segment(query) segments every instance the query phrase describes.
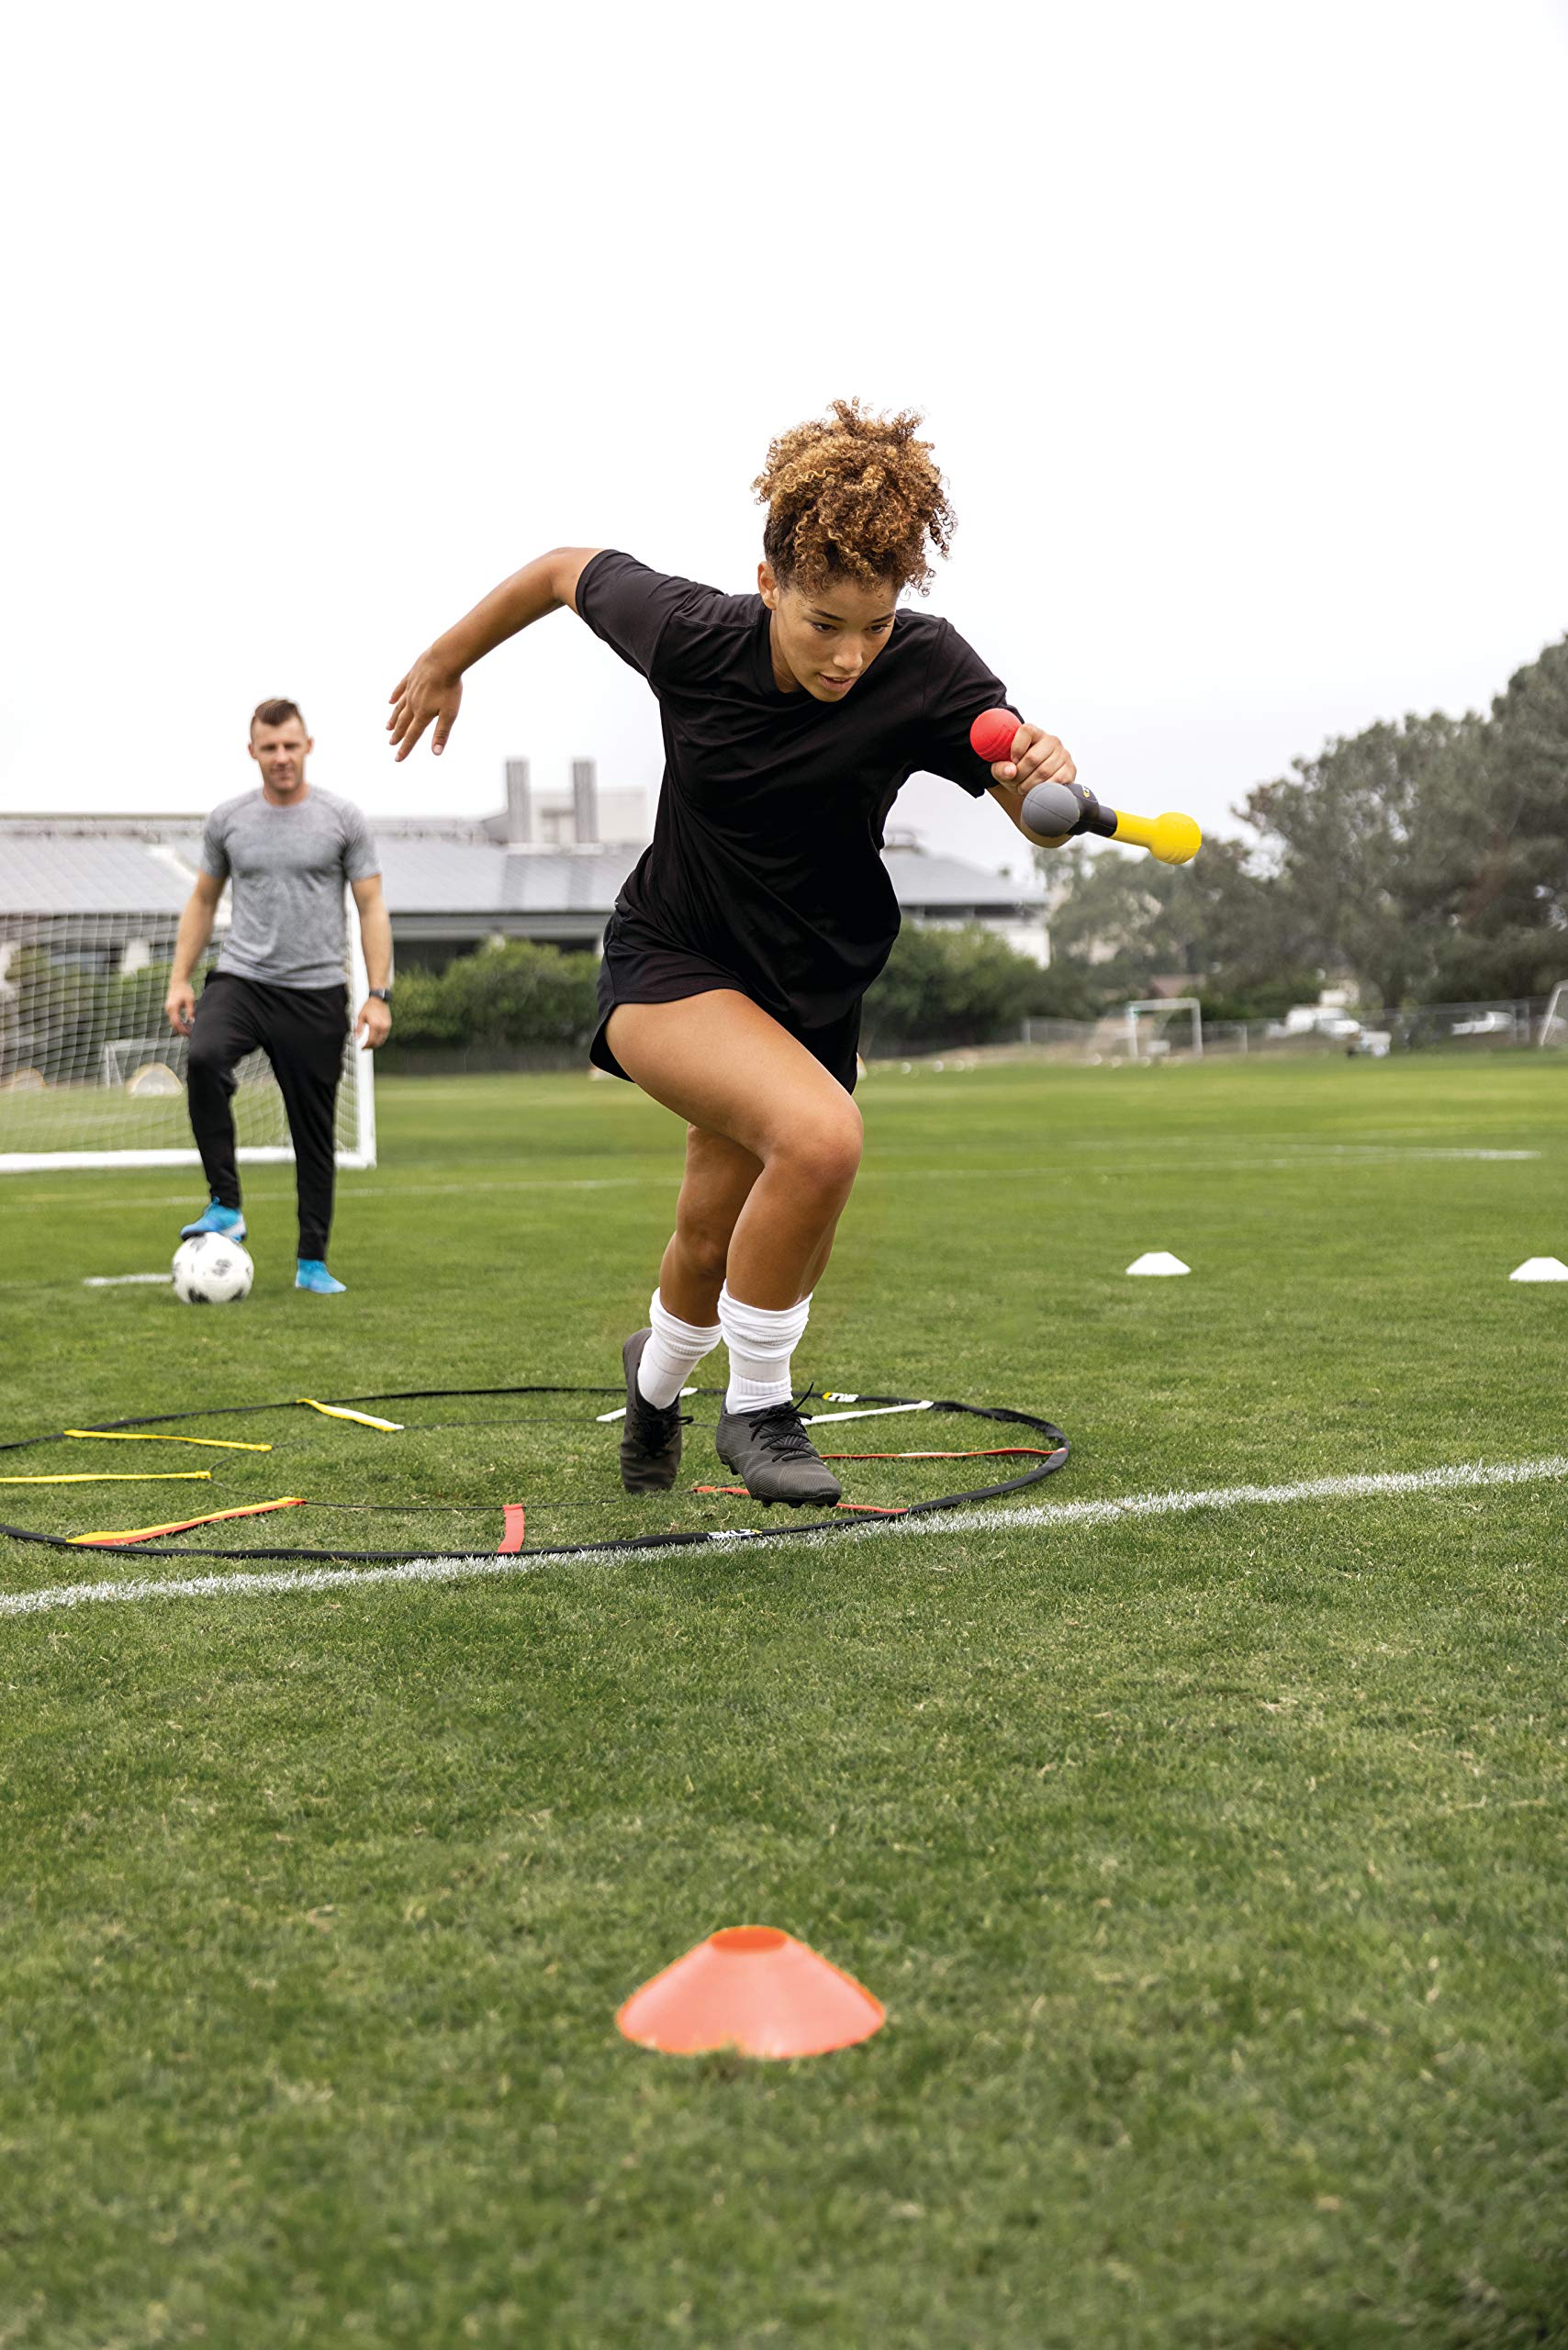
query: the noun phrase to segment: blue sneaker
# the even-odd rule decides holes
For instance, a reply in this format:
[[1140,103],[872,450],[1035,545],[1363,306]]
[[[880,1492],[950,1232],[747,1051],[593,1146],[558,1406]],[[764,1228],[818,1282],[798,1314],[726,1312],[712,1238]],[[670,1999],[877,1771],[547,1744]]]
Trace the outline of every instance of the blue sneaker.
[[206,1233],[216,1233],[241,1242],[245,1238],[247,1227],[241,1209],[225,1207],[214,1198],[199,1218],[182,1226],[180,1236],[182,1239]]
[[298,1259],[295,1287],[319,1294],[338,1294],[345,1292],[347,1286],[330,1275],[324,1260]]

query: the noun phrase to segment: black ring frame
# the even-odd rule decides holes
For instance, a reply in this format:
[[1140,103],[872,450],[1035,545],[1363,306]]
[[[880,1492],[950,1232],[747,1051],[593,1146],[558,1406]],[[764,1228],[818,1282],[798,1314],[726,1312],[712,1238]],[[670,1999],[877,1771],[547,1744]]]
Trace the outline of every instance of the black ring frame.
[[[728,1545],[830,1532],[964,1506],[1013,1494],[1032,1487],[1064,1467],[1071,1450],[1065,1432],[1044,1417],[1009,1407],[976,1405],[955,1400],[857,1394],[855,1402],[870,1409],[919,1405],[1028,1429],[1048,1440],[1048,1456],[1016,1478],[879,1512],[868,1507],[803,1521],[792,1514],[789,1522],[755,1529],[701,1529],[567,1545],[524,1546],[519,1552],[288,1549],[177,1548],[142,1543],[82,1543],[72,1539],[0,1522],[0,1537],[73,1551],[159,1559],[366,1564],[415,1562],[454,1563],[500,1557],[541,1559]],[[533,1384],[382,1391],[318,1400],[342,1407],[456,1397],[621,1395],[622,1388],[565,1384]],[[84,1434],[106,1434],[158,1427],[179,1421],[300,1408],[300,1398],[138,1416],[91,1425]],[[0,1441],[0,1454],[64,1440],[64,1430]],[[721,1390],[696,1391],[710,1397]]]

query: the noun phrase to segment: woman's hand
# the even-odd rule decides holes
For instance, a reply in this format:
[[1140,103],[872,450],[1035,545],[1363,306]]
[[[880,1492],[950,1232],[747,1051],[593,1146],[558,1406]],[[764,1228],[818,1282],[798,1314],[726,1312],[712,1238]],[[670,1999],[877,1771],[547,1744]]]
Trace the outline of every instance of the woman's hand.
[[1015,734],[1010,757],[991,767],[993,778],[997,784],[1016,785],[1021,796],[1037,782],[1051,781],[1070,785],[1076,778],[1076,765],[1061,741],[1038,726],[1024,723]]
[[432,651],[422,654],[394,688],[389,699],[393,707],[386,725],[399,763],[411,752],[433,719],[435,724],[431,745],[433,755],[441,755],[458,716],[463,689],[461,672],[452,669],[438,659]]

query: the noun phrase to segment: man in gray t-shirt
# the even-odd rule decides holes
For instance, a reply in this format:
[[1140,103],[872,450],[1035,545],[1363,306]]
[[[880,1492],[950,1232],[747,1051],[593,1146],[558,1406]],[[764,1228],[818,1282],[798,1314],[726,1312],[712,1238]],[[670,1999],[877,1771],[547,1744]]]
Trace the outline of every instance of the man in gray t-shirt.
[[[210,1206],[182,1232],[244,1236],[231,1105],[238,1061],[258,1047],[267,1053],[282,1092],[296,1155],[299,1216],[297,1286],[321,1294],[342,1291],[324,1263],[335,1187],[334,1113],[347,1024],[345,883],[355,898],[370,990],[354,1027],[366,1048],[382,1043],[389,1031],[391,936],[374,844],[360,810],[306,783],[306,762],[312,744],[296,704],[278,700],[261,703],[252,720],[249,752],[262,771],[262,789],[223,802],[206,822],[197,882],[181,919],[165,1009],[173,1027],[192,1039],[186,1084],[192,1125],[211,1192]],[[190,977],[209,942],[224,884],[233,885],[231,924],[197,1002]]]

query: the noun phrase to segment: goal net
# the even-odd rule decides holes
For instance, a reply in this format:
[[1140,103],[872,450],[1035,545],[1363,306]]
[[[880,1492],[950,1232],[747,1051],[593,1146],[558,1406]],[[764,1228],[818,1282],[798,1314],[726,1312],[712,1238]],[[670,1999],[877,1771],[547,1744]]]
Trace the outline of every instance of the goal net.
[[[9,872],[0,883],[0,1171],[99,1167],[199,1165],[185,1107],[186,1040],[172,1034],[163,1010],[179,912],[188,882],[162,909],[38,913],[7,905]],[[287,1161],[293,1157],[282,1097],[264,1055],[256,1052],[239,1063],[233,1104],[239,1158],[252,1163]],[[372,1055],[358,1048],[348,1035],[336,1111],[336,1158],[342,1167],[364,1168],[375,1164]],[[348,923],[351,1010],[364,1000],[365,979],[352,900]],[[228,918],[226,891],[212,947],[196,976],[196,988],[215,959]]]

